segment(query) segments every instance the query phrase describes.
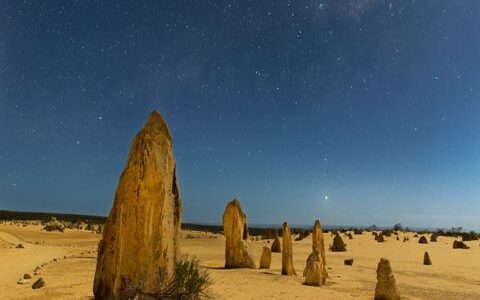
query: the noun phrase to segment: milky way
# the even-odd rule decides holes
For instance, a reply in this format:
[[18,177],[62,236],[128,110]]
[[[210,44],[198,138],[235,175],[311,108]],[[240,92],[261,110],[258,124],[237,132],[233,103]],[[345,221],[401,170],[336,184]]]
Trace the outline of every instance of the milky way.
[[478,121],[480,110],[480,30],[480,2],[472,1],[238,1],[9,1],[0,3],[0,209],[108,214],[118,179],[125,163],[131,140],[153,109],[159,110],[168,122],[172,132],[185,211],[184,221],[219,223],[226,203],[235,196],[239,197],[251,223],[274,223],[309,224],[317,217],[325,224],[362,225],[390,225],[399,222],[412,226],[477,228],[480,209],[480,125]]

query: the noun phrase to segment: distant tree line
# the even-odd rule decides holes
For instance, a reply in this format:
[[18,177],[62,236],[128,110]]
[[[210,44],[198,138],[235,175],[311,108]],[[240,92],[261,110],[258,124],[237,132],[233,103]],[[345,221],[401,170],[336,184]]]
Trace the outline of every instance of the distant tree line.
[[[0,210],[0,220],[8,221],[19,220],[38,220],[44,222],[49,221],[51,217],[55,217],[57,220],[62,221],[74,222],[81,221],[89,223],[104,224],[107,217],[101,216],[71,214],[40,212],[27,212]],[[447,231],[443,229],[416,231],[420,234],[429,233],[434,233],[439,236],[462,237],[463,241],[479,240],[480,235],[473,231],[468,232],[464,232],[462,227],[453,227]],[[276,235],[283,236],[282,228],[280,225],[278,228],[272,227],[259,228],[255,227],[248,228],[249,235],[260,236],[264,239],[273,239]],[[223,234],[223,225],[196,224],[190,223],[182,223],[182,229],[190,230],[205,231],[213,233]],[[355,234],[361,234],[365,231],[375,231],[380,230],[375,224],[367,227],[332,227],[327,230],[324,227],[323,232],[338,232],[342,233],[351,232]],[[387,228],[381,231],[386,236],[391,236],[391,234],[397,234],[398,231],[411,231],[410,227],[403,227],[401,223],[397,223],[390,229]],[[306,237],[311,231],[310,229],[300,228],[291,228],[292,234],[298,234],[300,240]]]
[[40,212],[24,212],[14,211],[0,210],[0,220],[8,221],[19,220],[25,221],[30,220],[48,221],[51,217],[55,217],[58,221],[67,221],[72,222],[81,221],[93,223],[98,224],[102,224],[106,222],[106,217],[100,216],[85,215],[69,214],[56,213]]

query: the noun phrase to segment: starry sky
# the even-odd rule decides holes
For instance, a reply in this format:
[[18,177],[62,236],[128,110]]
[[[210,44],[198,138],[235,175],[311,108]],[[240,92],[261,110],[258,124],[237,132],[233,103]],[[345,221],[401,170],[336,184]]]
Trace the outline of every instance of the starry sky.
[[119,177],[126,161],[131,141],[153,109],[160,111],[168,123],[172,133],[184,208],[183,221],[219,223],[227,201],[238,195],[251,224],[278,224],[286,220],[292,224],[311,224],[317,217],[326,225],[392,225],[397,222],[410,226],[479,229],[480,193],[480,2],[475,0],[449,1],[380,0],[216,1],[31,1],[1,0],[0,5],[0,209],[62,212],[107,215],[111,207]]

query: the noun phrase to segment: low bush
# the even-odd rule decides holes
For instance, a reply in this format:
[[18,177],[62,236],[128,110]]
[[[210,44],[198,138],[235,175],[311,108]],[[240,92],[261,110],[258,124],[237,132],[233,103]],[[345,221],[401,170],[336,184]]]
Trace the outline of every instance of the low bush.
[[160,299],[191,300],[211,299],[208,290],[211,283],[207,272],[200,270],[197,259],[181,259],[176,262],[175,269],[175,277],[171,284],[167,286],[165,293]]

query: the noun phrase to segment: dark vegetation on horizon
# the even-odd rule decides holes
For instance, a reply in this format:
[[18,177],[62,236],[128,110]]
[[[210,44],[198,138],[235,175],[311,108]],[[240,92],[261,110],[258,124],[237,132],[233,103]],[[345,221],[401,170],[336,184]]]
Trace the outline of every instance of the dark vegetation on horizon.
[[[66,221],[70,222],[83,221],[87,223],[104,224],[107,218],[103,216],[82,215],[58,213],[38,212],[27,212],[0,210],[0,220],[8,221],[21,220],[23,221],[30,220],[49,221],[51,217],[55,217],[58,221]],[[366,227],[350,227],[330,226],[323,229],[324,232],[338,232],[342,233],[351,232],[355,234],[362,234],[365,230],[366,232],[377,231],[382,231],[384,236],[389,237],[399,231],[415,231],[407,227],[403,227],[399,222],[390,228],[380,227],[373,225]],[[443,229],[429,230],[415,230],[418,234],[434,233],[439,236],[462,237],[463,241],[479,240],[480,234],[473,231],[465,232],[462,227],[453,227],[447,230]],[[278,228],[273,226],[257,227],[248,227],[249,235],[260,236],[264,239],[273,239],[278,231],[278,236],[282,236],[282,228],[279,224]],[[198,224],[188,223],[182,223],[182,229],[188,230],[205,231],[218,234],[223,233],[223,226],[219,225]],[[299,234],[298,240],[305,238],[310,233],[311,229],[299,228],[292,227],[291,230],[293,234]]]
[[106,222],[106,217],[102,216],[83,215],[73,214],[56,213],[40,212],[26,212],[14,211],[0,210],[0,220],[11,221],[16,220],[20,220],[24,221],[28,220],[49,221],[53,217],[60,221],[67,221],[71,222],[82,221],[87,221],[91,223],[102,224]]

